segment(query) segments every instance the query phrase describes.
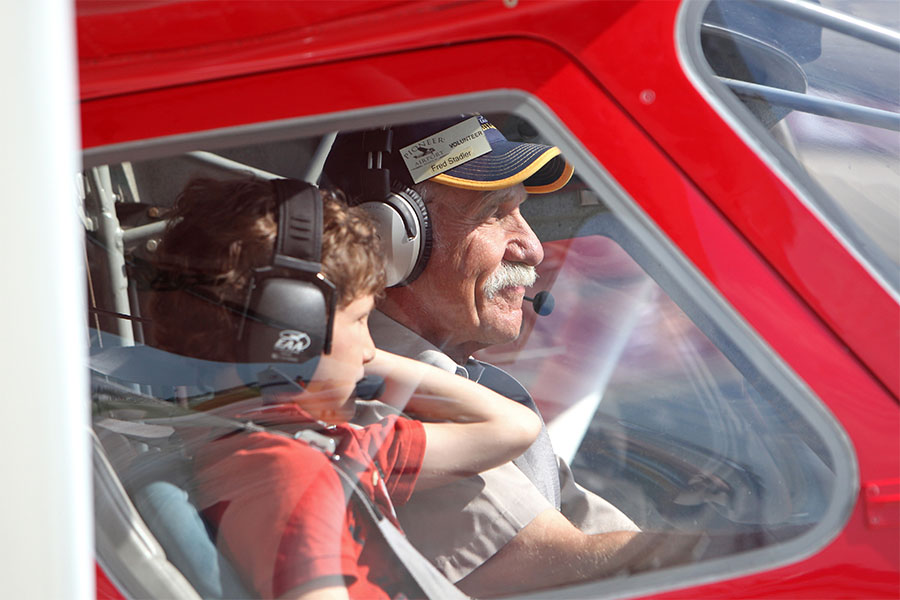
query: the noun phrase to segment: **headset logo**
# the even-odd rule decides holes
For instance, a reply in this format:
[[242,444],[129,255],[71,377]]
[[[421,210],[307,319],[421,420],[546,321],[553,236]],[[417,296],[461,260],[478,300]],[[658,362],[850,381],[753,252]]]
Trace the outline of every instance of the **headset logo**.
[[273,350],[271,357],[274,359],[289,360],[297,360],[300,354],[311,345],[311,338],[307,333],[295,330],[281,330],[278,340],[274,343]]

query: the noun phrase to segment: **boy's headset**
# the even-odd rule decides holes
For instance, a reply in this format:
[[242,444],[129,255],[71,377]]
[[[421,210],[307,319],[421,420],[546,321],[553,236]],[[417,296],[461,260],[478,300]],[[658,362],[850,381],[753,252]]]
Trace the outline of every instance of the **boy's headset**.
[[276,204],[279,209],[278,231],[272,264],[255,270],[242,313],[243,318],[239,333],[244,362],[258,363],[275,362],[300,363],[330,352],[336,301],[335,287],[321,272],[323,217],[323,204],[318,188],[298,180],[282,179],[272,181]]
[[358,189],[361,193],[359,205],[370,217],[381,240],[385,258],[387,287],[408,285],[418,277],[426,266],[432,247],[432,233],[429,215],[422,197],[415,191],[391,176],[389,165],[396,164],[397,160],[391,160],[393,133],[391,129],[364,132],[362,143],[364,158],[364,167],[359,174]]
[[[330,353],[333,334],[336,305],[336,288],[321,272],[323,217],[323,203],[318,187],[298,180],[282,179],[271,181],[279,208],[278,232],[273,260],[270,266],[255,270],[249,292],[239,337],[243,339],[243,361],[251,363],[303,363],[314,368],[320,355]],[[356,398],[370,400],[379,398],[385,386],[382,376],[368,375],[357,381],[353,394]],[[281,373],[270,369],[260,382],[265,385],[288,385],[289,390],[295,384]]]
[[[313,374],[320,356],[331,352],[337,296],[335,287],[321,272],[323,220],[323,202],[318,188],[308,183],[291,179],[271,180],[275,201],[279,211],[278,229],[272,264],[254,270],[243,307],[214,300],[202,291],[203,278],[196,278],[159,271],[150,286],[159,291],[180,290],[223,306],[241,316],[238,336],[239,362],[254,364],[290,363],[298,365],[301,370],[288,376],[285,371],[270,368],[258,374],[258,384],[270,387],[278,385],[292,390],[298,387],[297,378],[308,381]],[[186,381],[170,381],[177,370],[165,365],[148,379],[146,363],[132,369],[137,375],[122,376],[131,381],[185,385]],[[365,376],[357,384],[353,394],[359,399],[374,399],[380,396],[384,388],[383,378],[376,376]],[[194,359],[194,364],[208,362]]]

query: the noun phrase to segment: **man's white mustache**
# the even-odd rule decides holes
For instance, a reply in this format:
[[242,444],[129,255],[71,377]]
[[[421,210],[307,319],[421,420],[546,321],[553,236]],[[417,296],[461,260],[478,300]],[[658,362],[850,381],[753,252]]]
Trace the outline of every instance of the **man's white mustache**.
[[521,263],[506,261],[502,261],[500,265],[488,278],[483,287],[483,292],[486,298],[490,300],[504,288],[509,287],[521,286],[528,287],[533,286],[538,276],[535,267]]

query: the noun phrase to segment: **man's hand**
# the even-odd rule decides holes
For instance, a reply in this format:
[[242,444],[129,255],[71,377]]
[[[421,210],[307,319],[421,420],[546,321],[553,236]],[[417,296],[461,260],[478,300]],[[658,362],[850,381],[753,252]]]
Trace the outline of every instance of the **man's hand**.
[[556,510],[548,509],[540,514],[495,555],[457,584],[465,593],[478,597],[486,597],[547,588],[691,562],[697,551],[703,550],[705,535],[698,533],[668,533],[624,531],[590,535],[581,532]]

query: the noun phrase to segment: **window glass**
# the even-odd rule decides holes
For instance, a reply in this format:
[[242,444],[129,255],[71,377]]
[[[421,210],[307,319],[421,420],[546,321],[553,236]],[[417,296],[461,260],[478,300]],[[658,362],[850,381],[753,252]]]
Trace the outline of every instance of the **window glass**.
[[[760,364],[757,343],[722,326],[689,278],[663,269],[636,231],[611,210],[610,192],[589,186],[589,178],[576,175],[561,190],[528,199],[519,208],[544,249],[536,285],[525,293],[535,301],[540,290],[551,293],[556,309],[541,317],[526,304],[521,332],[515,340],[480,350],[475,357],[508,373],[534,397],[558,456],[570,465],[576,482],[614,509],[595,533],[628,530],[659,537],[611,571],[587,577],[602,586],[610,575],[639,577],[645,571],[705,564],[712,558],[735,557],[719,564],[722,577],[746,569],[748,552],[769,553],[809,532],[843,501],[837,482],[850,459],[837,453],[805,393],[785,384],[771,361]],[[337,528],[347,539],[319,535],[318,546],[352,541],[368,553],[369,582],[393,590],[408,589],[409,557],[400,560],[365,521],[353,498],[345,481],[331,473],[331,452],[346,452],[345,440],[326,427],[295,427],[287,437],[269,432],[273,405],[262,404],[272,374],[256,365],[223,365],[159,350],[150,298],[156,284],[152,264],[176,195],[198,174],[224,181],[242,172],[303,178],[323,137],[309,136],[236,147],[100,165],[83,172],[89,278],[94,427],[111,478],[122,484],[136,510],[124,526],[156,539],[189,584],[206,596],[277,595],[289,589],[295,566],[284,564],[280,544],[298,545],[305,534],[295,524],[314,515],[320,525],[343,519]],[[538,491],[511,465],[453,496],[441,489],[419,492],[399,514],[407,534],[421,548],[459,536],[478,539],[494,520],[526,525],[535,514],[520,511]],[[172,580],[153,553],[126,535],[98,535],[98,555],[105,566],[118,564],[107,556],[143,555],[138,578],[124,562],[111,575],[136,595],[166,595],[151,582]],[[496,500],[487,524],[473,521],[452,532],[440,527],[438,515],[460,513],[460,496],[477,496],[485,487],[509,500]],[[514,115],[487,115],[511,141],[542,141],[538,127]],[[562,513],[581,524],[588,502],[562,469]],[[464,565],[434,551],[434,562],[455,580],[472,572],[480,563]],[[340,510],[327,513],[316,504],[297,500],[306,494],[333,494]],[[255,462],[251,447],[272,461],[283,455],[302,466],[299,480],[281,463]],[[383,462],[394,460],[388,435],[367,447]],[[370,468],[363,477],[372,491],[386,474]],[[241,482],[231,496],[210,492],[235,479]],[[201,301],[209,302],[208,280],[192,290]],[[437,303],[431,309],[450,316],[460,307]],[[110,515],[98,514],[98,529],[112,528]],[[498,594],[511,578],[501,577],[492,589]],[[98,485],[98,495],[115,493],[116,487]],[[556,586],[585,582],[575,577]]]
[[[812,198],[824,214],[896,290],[900,285],[900,132],[900,55],[900,14],[895,3],[878,0],[823,0],[806,4],[808,9],[786,14],[787,2],[757,3],[732,0],[711,2],[704,15],[700,35],[704,53],[713,70],[745,104],[793,159],[793,166],[819,184]],[[815,10],[820,7],[845,15],[852,20],[819,21]]]
[[606,232],[545,244],[546,257],[539,285],[554,290],[558,313],[529,319],[532,329],[512,347],[500,347],[483,352],[486,358],[502,365],[523,382],[540,405],[557,452],[572,463],[577,481],[613,502],[646,529],[701,531],[716,537],[716,552],[736,552],[797,535],[821,519],[833,490],[833,463],[821,440],[783,398],[756,376],[740,373],[734,362],[741,363],[732,346],[733,363],[688,317],[609,234],[621,234],[621,228],[601,217],[585,228]]

